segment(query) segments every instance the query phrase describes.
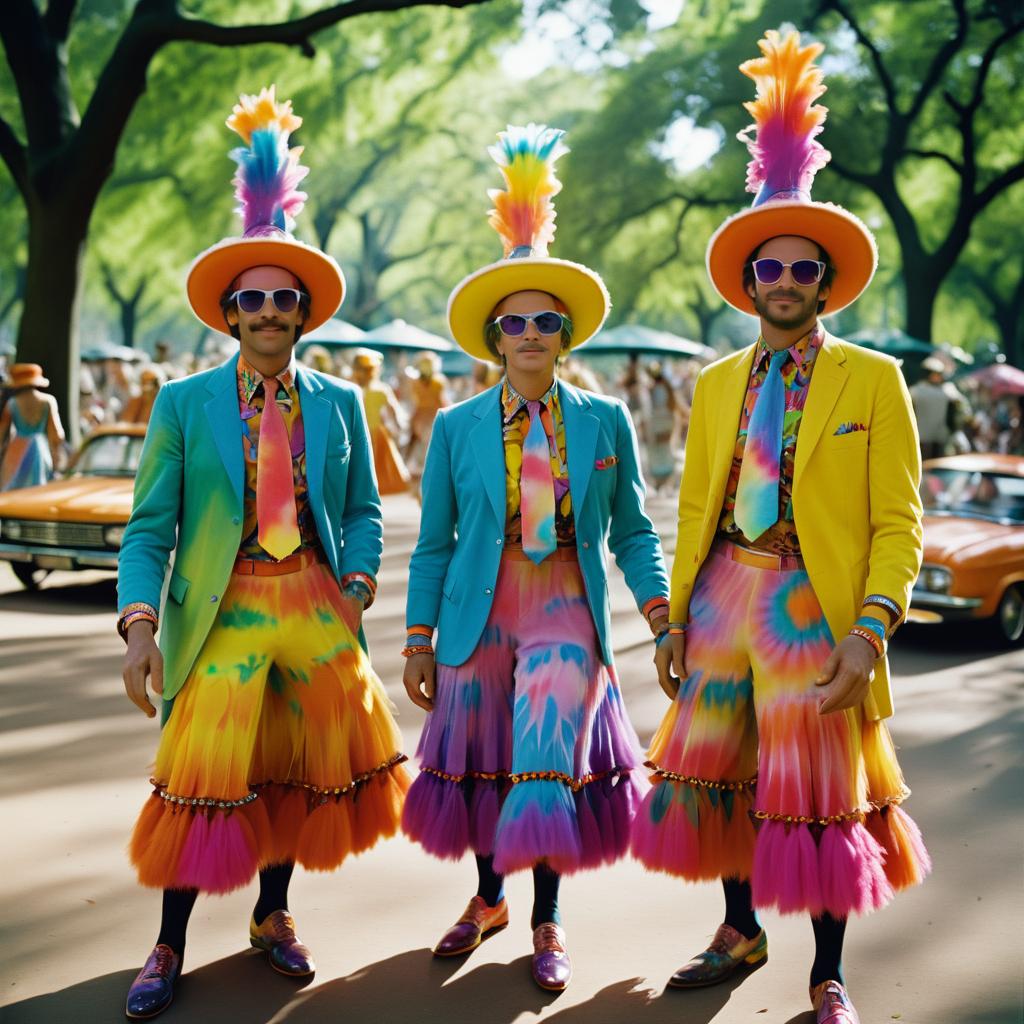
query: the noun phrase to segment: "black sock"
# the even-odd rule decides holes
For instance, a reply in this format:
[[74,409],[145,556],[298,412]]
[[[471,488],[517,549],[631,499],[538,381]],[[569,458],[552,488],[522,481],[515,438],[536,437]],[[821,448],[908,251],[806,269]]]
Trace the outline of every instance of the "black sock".
[[252,914],[257,925],[261,925],[268,915],[278,910],[288,910],[288,889],[295,863],[287,862],[263,869],[259,874],[260,890],[258,900]]
[[477,854],[476,859],[479,879],[477,895],[483,898],[489,907],[495,907],[504,897],[504,876],[495,872],[493,868],[493,855],[483,856]]
[[753,908],[750,882],[733,877],[722,879],[726,902],[726,913],[724,923],[735,929],[747,939],[752,939],[761,931],[761,925]]
[[538,863],[533,867],[534,889],[534,901],[531,922],[531,928],[535,929],[542,923],[551,922],[561,925],[561,919],[558,906],[558,897],[560,881],[560,875],[553,871],[545,863]]
[[157,938],[157,944],[167,944],[178,956],[182,956],[185,948],[187,924],[198,895],[198,889],[164,889],[163,894],[162,911],[160,931]]
[[819,917],[812,917],[811,921],[815,940],[815,958],[811,969],[810,984],[812,988],[828,980],[834,980],[845,985],[842,969],[842,953],[847,919],[834,917],[826,913]]

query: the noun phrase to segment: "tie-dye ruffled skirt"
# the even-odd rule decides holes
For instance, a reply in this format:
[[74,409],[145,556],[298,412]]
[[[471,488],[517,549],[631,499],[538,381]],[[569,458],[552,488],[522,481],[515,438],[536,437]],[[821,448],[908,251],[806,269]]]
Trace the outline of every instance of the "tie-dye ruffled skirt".
[[402,829],[435,857],[457,859],[467,852],[494,856],[494,869],[502,874],[531,867],[542,860],[560,874],[615,861],[628,851],[631,820],[647,787],[640,764],[639,745],[625,710],[613,666],[604,666],[578,563],[552,556],[537,565],[509,551],[502,560],[490,615],[474,654],[462,666],[437,665],[435,704],[426,721],[419,746],[420,774],[407,794]]
[[162,732],[153,780],[154,788],[136,823],[129,852],[142,885],[223,893],[245,885],[261,867],[292,861],[314,870],[328,870],[397,830],[408,779],[398,733],[384,689],[347,622],[337,582],[324,564],[314,564],[298,572],[276,577],[232,576],[214,624]]
[[885,722],[866,719],[860,707],[819,716],[823,693],[814,683],[835,644],[805,570],[771,571],[732,561],[726,547],[713,549],[694,583],[686,645],[687,676],[653,740],[649,755],[655,783],[634,822],[633,853],[648,867],[693,880],[733,877],[751,880],[755,905],[790,912],[829,913],[839,918],[880,908],[898,890],[921,881],[931,866],[917,826],[899,806],[908,794]]

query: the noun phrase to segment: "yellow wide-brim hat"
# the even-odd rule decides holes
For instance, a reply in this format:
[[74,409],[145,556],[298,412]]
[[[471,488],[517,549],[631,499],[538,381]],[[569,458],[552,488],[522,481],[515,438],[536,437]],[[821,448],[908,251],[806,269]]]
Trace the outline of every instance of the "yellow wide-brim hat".
[[609,294],[599,274],[584,265],[547,255],[555,230],[555,212],[552,197],[562,189],[554,170],[554,162],[568,150],[563,143],[564,131],[533,122],[525,126],[510,126],[498,134],[498,144],[488,149],[504,177],[506,189],[488,191],[495,207],[490,213],[489,222],[501,238],[506,257],[469,274],[455,287],[449,299],[447,313],[451,335],[461,348],[476,359],[501,363],[485,344],[485,333],[497,305],[507,296],[524,291],[546,292],[563,304],[572,323],[571,349],[586,343],[603,325],[611,306]]
[[290,231],[308,196],[297,189],[309,169],[299,164],[302,147],[289,147],[290,135],[302,125],[302,119],[293,113],[290,100],[277,101],[273,84],[256,95],[242,95],[225,124],[245,143],[229,152],[238,167],[233,181],[243,223],[242,235],[224,239],[199,255],[188,269],[186,284],[187,299],[197,317],[212,330],[231,335],[220,305],[220,298],[242,272],[261,265],[279,267],[296,275],[309,297],[310,312],[303,324],[303,333],[311,332],[331,318],[340,306],[345,294],[345,277],[333,257],[295,238]]
[[801,236],[815,242],[827,251],[835,272],[823,316],[835,314],[855,301],[868,286],[877,268],[878,256],[875,240],[867,226],[856,216],[838,205],[798,199],[767,200],[762,205],[741,211],[724,222],[710,239],[706,254],[707,269],[714,287],[725,301],[741,312],[754,314],[753,301],[743,287],[743,269],[745,261],[762,243],[779,236]]
[[507,296],[520,291],[538,291],[550,294],[564,305],[573,326],[571,348],[579,347],[596,334],[604,323],[611,306],[609,294],[600,276],[583,265],[551,257],[527,256],[519,258],[508,258],[489,265],[467,276],[453,291],[448,302],[448,322],[453,339],[472,357],[485,361],[500,362],[484,343],[485,329],[496,306]]
[[747,168],[747,189],[755,194],[753,205],[727,219],[710,239],[705,260],[712,283],[725,302],[744,313],[755,314],[754,305],[743,284],[744,263],[761,244],[778,236],[801,236],[826,249],[835,273],[822,315],[832,315],[854,302],[870,283],[877,266],[877,247],[872,233],[858,217],[836,204],[814,201],[810,192],[816,174],[831,158],[817,138],[823,129],[828,109],[815,102],[826,92],[821,69],[814,62],[825,49],[818,42],[802,46],[799,33],[768,30],[758,44],[762,56],[744,62],[739,70],[756,84],[756,100],[743,104],[754,122],[737,136],[747,145],[751,158]]
[[188,300],[195,314],[204,324],[219,332],[230,334],[220,303],[221,295],[243,271],[259,266],[276,266],[289,271],[299,279],[310,297],[310,312],[303,325],[303,333],[307,334],[330,319],[339,309],[345,295],[345,279],[341,269],[333,258],[317,249],[281,232],[280,235],[225,239],[199,255],[193,262],[187,274],[186,287]]

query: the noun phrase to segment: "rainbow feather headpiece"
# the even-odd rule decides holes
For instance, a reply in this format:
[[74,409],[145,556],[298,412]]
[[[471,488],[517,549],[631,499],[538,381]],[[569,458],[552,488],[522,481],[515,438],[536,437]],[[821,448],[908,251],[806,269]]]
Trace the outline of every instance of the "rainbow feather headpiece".
[[824,49],[817,42],[801,48],[799,33],[791,32],[784,37],[770,29],[758,44],[763,56],[744,62],[739,69],[756,83],[756,99],[743,105],[756,121],[737,135],[747,146],[752,158],[747,167],[746,189],[756,194],[755,207],[773,199],[802,199],[808,202],[815,173],[829,161],[830,153],[817,140],[827,116],[827,108],[814,103],[826,90],[821,69],[813,63]]
[[246,145],[231,150],[230,155],[238,167],[233,182],[238,203],[237,212],[242,216],[244,237],[292,232],[295,217],[303,208],[307,195],[296,188],[308,173],[308,168],[298,163],[303,147],[288,147],[289,135],[300,127],[302,119],[293,113],[290,101],[276,101],[275,86],[262,89],[258,96],[243,95],[225,124],[242,138]]
[[487,194],[495,205],[489,216],[489,222],[502,239],[505,257],[546,256],[555,233],[555,210],[552,198],[562,187],[555,174],[554,162],[569,149],[562,142],[565,131],[531,123],[526,126],[510,126],[498,135],[499,142],[487,150],[501,169],[506,185],[506,190],[492,189]]

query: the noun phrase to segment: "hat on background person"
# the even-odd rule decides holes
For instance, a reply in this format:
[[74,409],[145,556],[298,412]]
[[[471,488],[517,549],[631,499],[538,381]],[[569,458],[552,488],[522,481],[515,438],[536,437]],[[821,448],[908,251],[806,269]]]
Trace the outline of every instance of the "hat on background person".
[[201,253],[189,268],[186,284],[187,298],[196,316],[211,329],[230,335],[220,303],[222,294],[243,271],[258,266],[277,266],[288,270],[301,281],[309,296],[309,313],[301,328],[307,334],[330,319],[341,305],[345,290],[344,275],[334,259],[320,250],[293,237],[294,217],[302,210],[307,194],[296,189],[309,170],[298,163],[302,147],[288,148],[289,135],[302,124],[302,119],[292,113],[291,101],[276,102],[274,85],[253,96],[243,95],[225,124],[242,138],[246,145],[230,151],[239,168],[233,180],[243,222],[243,235],[226,238]]
[[823,316],[832,315],[855,301],[871,281],[877,266],[877,247],[872,233],[860,219],[839,205],[811,199],[813,178],[832,156],[816,139],[823,129],[828,109],[814,103],[826,90],[821,69],[812,63],[825,49],[817,42],[801,48],[799,32],[790,32],[784,37],[770,29],[758,43],[762,56],[740,64],[740,71],[756,82],[756,100],[743,104],[756,122],[737,135],[747,146],[752,158],[747,167],[747,190],[756,194],[752,206],[728,218],[712,236],[706,253],[707,269],[714,286],[725,302],[742,312],[753,314],[752,301],[743,284],[743,264],[760,245],[777,236],[800,236],[812,240],[827,251],[835,271]]
[[28,388],[47,388],[51,382],[43,374],[42,368],[39,364],[31,363],[14,363],[9,369],[7,386],[12,391]]
[[547,255],[555,232],[555,209],[551,198],[562,189],[553,169],[556,159],[568,151],[562,142],[564,131],[532,123],[524,127],[510,126],[498,135],[499,143],[487,150],[501,169],[507,189],[488,191],[495,206],[488,219],[503,241],[504,258],[470,274],[456,286],[448,301],[448,320],[453,339],[472,357],[486,361],[498,361],[485,342],[486,323],[496,306],[508,295],[522,291],[549,292],[565,306],[573,328],[570,348],[581,346],[600,329],[612,305],[606,288],[599,274],[580,264]]

